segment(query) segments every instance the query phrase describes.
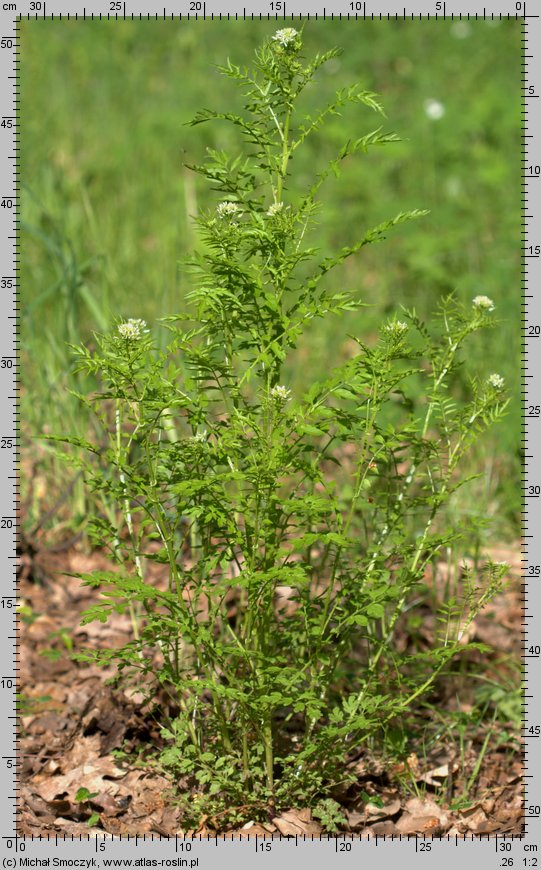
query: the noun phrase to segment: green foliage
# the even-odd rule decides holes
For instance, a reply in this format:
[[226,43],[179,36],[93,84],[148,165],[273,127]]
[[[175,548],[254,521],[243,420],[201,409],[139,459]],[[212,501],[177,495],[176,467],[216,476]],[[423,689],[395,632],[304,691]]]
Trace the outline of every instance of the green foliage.
[[[21,227],[23,284],[21,398],[27,446],[22,475],[28,533],[42,520],[41,531],[59,533],[59,519],[78,529],[95,509],[93,493],[84,493],[80,480],[30,437],[45,432],[69,431],[99,442],[89,417],[74,401],[68,390],[93,391],[93,381],[73,384],[67,343],[88,342],[92,329],[108,329],[114,315],[137,315],[150,321],[182,306],[187,284],[174,262],[195,245],[191,216],[209,205],[214,194],[180,163],[197,161],[205,146],[234,153],[234,126],[202,124],[189,131],[182,125],[201,107],[241,109],[228,80],[210,67],[222,54],[224,45],[235,45],[235,61],[242,66],[274,25],[266,21],[183,21],[181,27],[162,21],[75,22],[42,20],[21,21],[21,85],[27,120],[21,130]],[[515,142],[520,129],[520,106],[513,97],[520,86],[520,23],[515,21],[455,21],[432,18],[421,22],[369,21],[310,20],[302,38],[310,54],[341,44],[346,51],[323,66],[315,87],[304,89],[302,109],[314,119],[333,95],[359,79],[366,90],[385,93],[385,108],[400,138],[389,161],[378,147],[369,160],[343,159],[343,183],[325,186],[325,210],[311,237],[327,257],[339,247],[353,243],[367,219],[377,224],[390,215],[389,202],[404,211],[418,204],[431,210],[420,234],[415,224],[394,235],[392,245],[371,245],[329,277],[338,291],[343,284],[359,288],[368,307],[352,313],[347,322],[318,318],[299,341],[299,355],[289,361],[284,377],[299,391],[308,368],[319,377],[349,353],[348,332],[370,336],[401,298],[427,320],[438,298],[452,291],[464,302],[480,291],[495,298],[502,323],[497,333],[478,332],[469,343],[470,366],[486,376],[496,358],[516,403],[519,395],[520,311],[520,249],[514,243],[521,216],[516,191],[521,169]],[[520,526],[519,404],[472,453],[468,466],[485,474],[467,493],[459,491],[447,509],[453,519],[459,513],[468,525],[487,515],[493,522],[478,536],[483,547],[489,538],[517,537]],[[337,155],[344,142],[358,140],[361,105],[340,106],[295,154],[295,176],[303,185],[313,167]],[[452,389],[459,400],[468,394],[467,380],[458,369]],[[446,113],[436,121],[427,115],[427,100],[440,101]],[[387,123],[375,115],[369,131]],[[132,118],[138,118],[135,148]],[[92,311],[89,299],[100,309],[100,318]],[[52,517],[48,510],[64,497]]]
[[424,214],[413,209],[362,231],[358,240],[325,257],[309,242],[324,178],[338,173],[342,157],[395,141],[394,134],[375,131],[349,142],[303,186],[293,183],[291,159],[345,102],[357,103],[366,115],[382,112],[374,94],[354,85],[309,119],[298,112],[297,102],[320,68],[338,55],[335,50],[307,61],[302,54],[302,35],[287,27],[257,49],[253,71],[229,64],[220,71],[239,85],[245,102],[241,113],[201,111],[192,123],[226,122],[241,136],[241,152],[234,157],[209,148],[205,162],[192,168],[211,183],[219,201],[197,219],[202,246],[185,264],[193,283],[190,313],[163,318],[170,337],[167,347],[158,349],[154,332],[141,320],[118,321],[114,330],[77,349],[79,372],[98,380],[99,391],[78,397],[99,422],[106,437],[101,447],[69,435],[89,488],[116,509],[94,521],[94,534],[108,544],[115,569],[79,576],[102,593],[83,621],[106,620],[113,612],[129,612],[134,634],[125,647],[84,651],[81,660],[112,663],[152,699],[158,688],[170,695],[172,712],[162,711],[163,764],[196,788],[198,809],[210,806],[218,816],[247,804],[252,811],[310,803],[331,830],[342,822],[328,789],[342,781],[347,752],[401,715],[429,689],[451,659],[467,647],[460,640],[482,606],[498,589],[505,566],[488,562],[444,603],[435,647],[428,651],[399,653],[393,644],[397,624],[432,560],[458,533],[436,523],[441,509],[466,481],[460,469],[469,451],[506,409],[502,378],[470,379],[468,401],[458,405],[449,388],[462,363],[460,352],[471,336],[492,323],[492,302],[482,295],[466,307],[449,295],[427,325],[413,309],[383,323],[373,342],[355,338],[357,354],[296,394],[283,383],[284,366],[310,321],[356,309],[361,304],[355,295],[330,289],[327,275],[398,225]]
[[313,810],[313,814],[314,818],[318,819],[326,832],[333,833],[337,832],[341,826],[347,826],[347,820],[339,804],[331,798],[327,798],[318,802]]
[[75,796],[75,800],[80,806],[81,813],[87,816],[86,822],[89,827],[94,827],[101,821],[101,817],[99,813],[91,809],[89,802],[98,795],[98,792],[90,792],[88,788],[84,787],[80,787],[77,791]]
[[86,787],[82,787],[77,790],[75,797],[75,801],[80,803],[84,803],[93,798],[97,796],[98,792],[91,793]]

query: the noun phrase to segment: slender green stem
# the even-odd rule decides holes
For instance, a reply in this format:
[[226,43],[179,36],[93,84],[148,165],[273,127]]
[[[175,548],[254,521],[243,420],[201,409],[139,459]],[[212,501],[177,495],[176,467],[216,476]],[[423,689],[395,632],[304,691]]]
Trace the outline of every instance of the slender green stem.
[[290,157],[289,134],[290,121],[292,113],[291,109],[288,110],[285,118],[282,139],[282,156],[280,170],[278,175],[276,196],[278,203],[282,201],[283,184],[287,175],[288,162]]
[[273,745],[272,722],[270,712],[265,719],[263,735],[265,750],[265,762],[267,787],[271,795],[274,791],[274,766]]
[[[142,582],[144,578],[141,559],[137,552],[138,547],[135,538],[133,523],[129,500],[126,488],[126,477],[122,467],[123,463],[121,436],[121,407],[120,400],[116,399],[115,421],[116,439],[116,458],[120,481],[123,489],[124,495],[123,503],[125,520],[135,553],[134,558],[138,577]],[[131,624],[134,636],[138,642],[140,638],[139,627],[140,614],[137,611],[131,598],[128,603]],[[118,547],[120,547],[120,543],[117,537]]]

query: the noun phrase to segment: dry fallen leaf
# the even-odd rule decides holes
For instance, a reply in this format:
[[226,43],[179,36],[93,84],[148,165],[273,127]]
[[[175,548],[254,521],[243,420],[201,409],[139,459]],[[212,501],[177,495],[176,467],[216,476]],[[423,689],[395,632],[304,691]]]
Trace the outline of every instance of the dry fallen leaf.
[[419,760],[415,752],[413,752],[403,761],[399,762],[393,766],[392,770],[393,774],[398,775],[405,773],[410,773],[417,779],[420,774],[420,765]]
[[275,825],[264,825],[260,823],[255,822],[252,820],[243,825],[241,830],[245,831],[251,835],[249,836],[266,836],[270,833],[276,831]]
[[457,771],[459,767],[458,763],[455,762],[451,764],[444,764],[431,770],[419,775],[417,780],[432,786],[442,786],[441,780],[449,777],[450,773],[453,774]]
[[384,821],[379,821],[365,829],[361,835],[361,837],[370,836],[391,836],[399,833],[394,823],[388,819]]
[[414,816],[408,813],[404,813],[396,823],[396,829],[398,833],[403,834],[429,833],[434,834],[440,830],[440,826],[438,818],[432,815],[418,816]]
[[475,807],[461,814],[461,823],[469,830],[475,832],[479,830],[480,826],[484,826],[487,821],[487,816],[481,807]]
[[320,824],[312,820],[311,811],[307,809],[291,810],[282,813],[281,817],[276,817],[271,820],[281,834],[285,836],[320,836],[322,828]]
[[128,808],[131,802],[131,795],[121,796],[115,799],[109,792],[100,792],[94,797],[90,799],[90,804],[92,808],[108,816],[116,816],[124,814]]
[[395,798],[382,807],[372,803],[367,803],[365,807],[366,822],[383,820],[398,813],[401,807],[401,803],[399,799]]
[[422,800],[418,798],[412,798],[405,803],[405,811],[396,824],[396,828],[398,832],[403,834],[424,833],[438,833],[446,829],[449,821],[448,814],[438,806],[435,802],[430,799]]
[[111,795],[116,794],[119,789],[118,784],[112,781],[124,777],[125,771],[119,769],[110,758],[101,758],[84,764],[63,775],[56,775],[39,782],[35,781],[34,786],[37,793],[45,800],[50,802],[58,798],[67,797],[73,801],[78,788],[86,788],[91,792],[106,792]]
[[359,812],[356,810],[347,810],[346,814],[348,821],[350,830],[358,830],[366,825],[366,817],[364,812]]

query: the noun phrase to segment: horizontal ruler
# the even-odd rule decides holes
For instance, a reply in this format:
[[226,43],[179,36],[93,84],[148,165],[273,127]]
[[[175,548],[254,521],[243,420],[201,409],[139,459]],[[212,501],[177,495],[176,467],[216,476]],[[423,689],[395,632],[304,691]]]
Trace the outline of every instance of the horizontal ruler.
[[[205,19],[289,21],[300,20],[345,20],[396,21],[400,20],[429,21],[529,20],[538,18],[538,14],[521,11],[516,8],[510,11],[508,7],[495,11],[470,12],[466,11],[430,12],[413,11],[403,7],[394,11],[378,11],[368,8],[367,3],[349,0],[327,7],[304,9],[302,3],[285,2],[281,0],[270,2],[262,9],[249,6],[232,12],[229,4],[204,0],[188,0],[183,11],[172,11],[164,7],[161,11],[133,10],[137,3],[118,3],[110,0],[109,10],[98,11],[85,6],[79,11],[53,9],[44,2],[33,3],[41,8],[37,11],[18,12],[19,20],[35,20],[39,19],[89,21],[148,20],[176,20]],[[524,3],[517,3],[515,7],[524,7]],[[16,4],[9,4],[16,8]]]

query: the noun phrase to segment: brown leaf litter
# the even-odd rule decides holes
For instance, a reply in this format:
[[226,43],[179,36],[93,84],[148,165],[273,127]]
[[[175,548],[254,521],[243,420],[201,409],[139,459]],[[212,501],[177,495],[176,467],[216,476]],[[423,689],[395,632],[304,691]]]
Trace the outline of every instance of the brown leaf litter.
[[[114,754],[122,748],[134,754],[159,741],[159,730],[137,692],[114,690],[106,681],[115,675],[115,671],[72,661],[69,646],[121,646],[130,636],[129,618],[118,613],[108,622],[80,626],[80,613],[96,600],[99,592],[60,572],[87,572],[109,566],[102,553],[86,554],[76,550],[52,554],[48,562],[41,551],[37,581],[33,573],[30,549],[24,559],[21,660],[21,690],[23,698],[20,749],[23,756],[19,831],[20,835],[65,835],[186,834],[175,798],[176,783],[166,776]],[[355,773],[356,783],[336,794],[348,823],[339,829],[356,837],[372,836],[522,833],[522,758],[512,737],[489,743],[477,777],[465,801],[457,800],[478,758],[487,731],[469,734],[464,756],[465,770],[456,748],[456,735],[440,739],[428,753],[412,745],[404,759],[385,761],[360,748],[347,765]],[[494,554],[494,558],[514,562],[514,580],[475,621],[475,638],[494,648],[495,669],[506,655],[520,657],[521,598],[519,584],[519,548]],[[275,836],[316,838],[327,833],[308,807],[286,807],[269,814],[268,820],[248,819],[225,836]],[[457,709],[457,676],[449,681],[437,702],[440,709],[468,714],[467,697]],[[202,815],[197,834],[214,836],[219,822]],[[419,635],[422,644],[431,643],[433,629],[426,611]],[[79,789],[87,789],[88,797],[77,800]],[[397,638],[406,648],[410,641],[406,636]],[[91,828],[88,823],[97,814],[99,821]]]

